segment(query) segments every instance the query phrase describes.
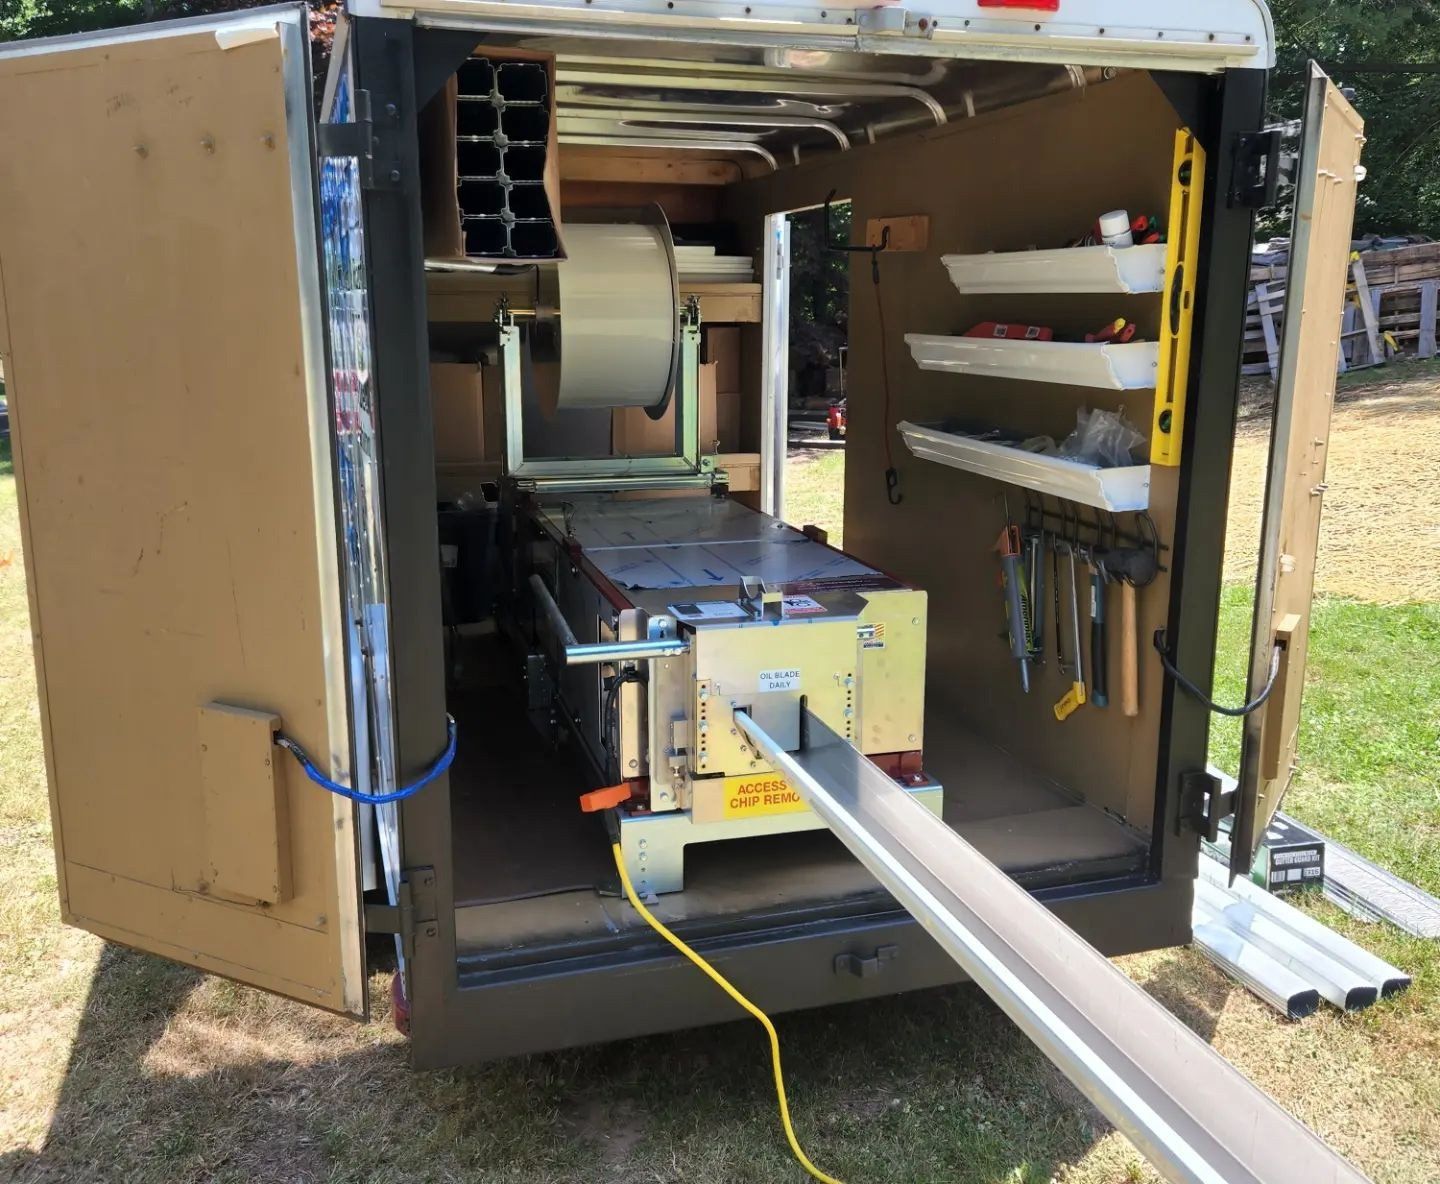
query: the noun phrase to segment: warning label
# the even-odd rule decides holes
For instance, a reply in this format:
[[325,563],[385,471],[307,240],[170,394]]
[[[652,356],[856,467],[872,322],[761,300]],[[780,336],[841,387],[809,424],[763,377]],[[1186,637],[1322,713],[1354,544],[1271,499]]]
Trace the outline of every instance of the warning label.
[[791,788],[783,778],[773,773],[725,778],[723,816],[727,819],[805,811],[809,809],[797,791]]

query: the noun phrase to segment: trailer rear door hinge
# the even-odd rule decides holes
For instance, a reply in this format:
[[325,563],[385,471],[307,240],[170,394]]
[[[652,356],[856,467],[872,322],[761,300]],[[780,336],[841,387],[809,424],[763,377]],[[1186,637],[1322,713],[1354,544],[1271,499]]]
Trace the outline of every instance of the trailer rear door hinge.
[[396,904],[366,903],[364,913],[366,934],[394,934],[400,937],[402,948],[407,958],[413,956],[417,929],[436,921],[435,876],[433,868],[409,869],[399,883]]
[[1228,205],[1232,207],[1259,209],[1271,207],[1277,204],[1280,186],[1294,167],[1293,155],[1284,149],[1285,128],[1277,126],[1258,131],[1237,133],[1232,144],[1233,163]]
[[317,125],[317,147],[320,158],[355,158],[358,164],[360,185],[364,190],[400,190],[404,174],[399,166],[394,129],[398,124],[398,112],[391,103],[378,125],[372,114],[371,94],[362,88],[354,93],[354,119],[348,122],[325,122]]
[[1177,833],[1183,833],[1188,827],[1212,843],[1218,841],[1220,821],[1235,814],[1237,799],[1237,790],[1223,790],[1219,779],[1207,772],[1192,771],[1182,774],[1180,780],[1180,808],[1177,820]]

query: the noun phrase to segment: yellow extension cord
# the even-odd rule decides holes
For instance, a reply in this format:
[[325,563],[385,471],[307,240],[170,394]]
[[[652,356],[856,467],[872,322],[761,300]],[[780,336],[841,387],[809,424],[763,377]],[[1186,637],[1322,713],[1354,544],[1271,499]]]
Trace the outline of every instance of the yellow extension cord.
[[649,925],[728,994],[737,1003],[763,1026],[769,1039],[775,1086],[780,1116],[786,1137],[794,1157],[811,1176],[825,1184],[841,1184],[841,1182],[819,1170],[811,1161],[802,1148],[792,1126],[783,1078],[779,1040],[777,1032],[768,1016],[750,1001],[706,960],[668,929],[640,900],[627,873],[620,845],[612,842],[612,852],[624,892],[630,903]]

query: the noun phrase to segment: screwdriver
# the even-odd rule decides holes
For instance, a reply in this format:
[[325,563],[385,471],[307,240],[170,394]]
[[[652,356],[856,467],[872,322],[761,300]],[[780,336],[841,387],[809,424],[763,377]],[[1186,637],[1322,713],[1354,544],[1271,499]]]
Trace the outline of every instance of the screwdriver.
[[1091,622],[1090,689],[1089,701],[1101,708],[1108,706],[1107,644],[1105,590],[1106,576],[1103,567],[1093,552],[1087,548],[1081,551],[1081,558],[1087,563],[1090,573],[1090,606]]
[[1025,580],[1021,563],[1021,535],[1019,526],[1007,521],[994,547],[1000,554],[1003,592],[1006,606],[1007,628],[1011,654],[1019,664],[1022,690],[1028,694],[1031,655],[1030,644],[1031,631],[1026,603]]
[[[1060,553],[1068,555],[1070,562],[1070,579],[1071,631],[1074,653],[1072,686],[1053,707],[1055,718],[1060,721],[1065,720],[1087,701],[1080,636],[1078,582],[1075,551],[1069,543],[1057,540],[1055,544]],[[1057,638],[1059,633],[1059,623],[1057,619]]]

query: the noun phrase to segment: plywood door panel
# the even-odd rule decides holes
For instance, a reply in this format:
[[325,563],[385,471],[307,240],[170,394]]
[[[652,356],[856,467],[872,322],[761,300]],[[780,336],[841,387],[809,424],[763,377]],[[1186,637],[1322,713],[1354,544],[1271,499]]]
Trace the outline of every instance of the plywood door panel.
[[20,502],[63,907],[67,919],[118,939],[337,1009],[358,1012],[364,1007],[352,808],[311,785],[288,759],[277,765],[291,878],[278,902],[224,903],[208,895],[198,709],[213,701],[275,713],[289,732],[334,770],[349,762],[329,435],[309,160],[308,53],[302,15],[274,11],[0,54],[0,260]]
[[[1364,122],[1319,68],[1312,62],[1296,195],[1260,558],[1250,676],[1250,693],[1256,695],[1269,677],[1275,649],[1279,647],[1276,687],[1264,709],[1246,718],[1232,868],[1247,875],[1256,845],[1290,784],[1298,736],[1332,409]],[[1363,312],[1369,309],[1369,296],[1357,271]]]

